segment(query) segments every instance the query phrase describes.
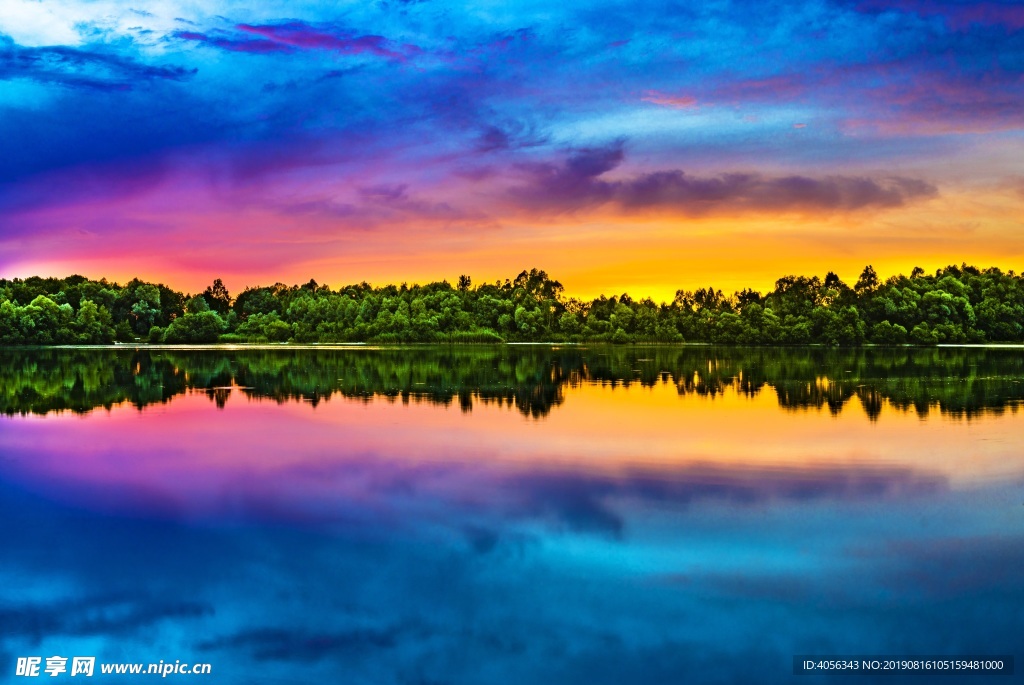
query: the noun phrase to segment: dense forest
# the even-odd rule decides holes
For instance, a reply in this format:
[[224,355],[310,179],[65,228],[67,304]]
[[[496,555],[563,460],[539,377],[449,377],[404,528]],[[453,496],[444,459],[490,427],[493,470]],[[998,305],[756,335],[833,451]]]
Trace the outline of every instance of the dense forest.
[[677,292],[672,302],[656,303],[649,298],[635,300],[627,294],[585,301],[564,297],[563,286],[540,270],[522,271],[514,280],[474,285],[470,277],[427,284],[374,286],[364,283],[332,289],[310,280],[305,285],[250,287],[233,298],[219,278],[203,292],[193,295],[136,279],[123,285],[83,277],[0,279],[0,345],[98,344],[115,342],[184,343],[243,342],[371,342],[375,343],[545,341],[572,342],[701,342],[723,344],[786,345],[934,344],[1024,341],[1024,276],[994,268],[981,269],[965,265],[944,267],[931,275],[916,267],[909,276],[897,275],[882,282],[869,265],[851,287],[830,271],[825,277],[786,276],[777,280],[774,289],[764,294],[746,288],[729,296],[713,288]]
[[779,405],[792,410],[821,409],[837,414],[853,405],[874,419],[884,411],[912,411],[924,417],[933,411],[968,418],[984,413],[1015,411],[1024,403],[1024,357],[1015,348],[781,348],[659,345],[636,347],[597,344],[574,346],[431,346],[296,349],[291,347],[219,350],[133,347],[101,349],[0,349],[0,412],[9,416],[67,411],[82,413],[128,403],[141,409],[192,392],[204,393],[219,407],[244,399],[304,403],[313,407],[337,397],[360,401],[430,402],[471,411],[476,404],[513,407],[525,416],[542,417],[562,405],[566,390],[587,383],[649,387],[670,384],[679,395],[715,396],[734,393],[752,397],[763,392],[773,393]]

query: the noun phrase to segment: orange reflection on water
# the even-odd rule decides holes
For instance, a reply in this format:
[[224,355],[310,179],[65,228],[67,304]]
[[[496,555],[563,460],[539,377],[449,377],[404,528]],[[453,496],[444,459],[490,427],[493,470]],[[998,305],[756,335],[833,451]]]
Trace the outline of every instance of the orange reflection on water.
[[528,418],[510,406],[476,401],[470,412],[416,398],[406,404],[395,398],[350,399],[337,396],[312,403],[249,398],[236,388],[219,411],[205,393],[191,392],[164,405],[153,405],[140,412],[126,407],[82,416],[58,415],[12,419],[34,425],[35,430],[19,431],[19,469],[53,471],[62,477],[86,481],[155,482],[164,477],[214,480],[262,476],[300,464],[376,460],[405,465],[459,463],[512,472],[661,473],[700,467],[739,472],[808,471],[855,468],[907,470],[940,478],[955,486],[1024,475],[1024,455],[1019,448],[1023,417],[1015,410],[965,419],[933,412],[924,417],[888,406],[872,421],[853,398],[838,415],[826,409],[783,409],[769,386],[750,398],[729,389],[713,397],[679,393],[671,382],[649,387],[584,383],[566,388],[564,402],[542,419]]

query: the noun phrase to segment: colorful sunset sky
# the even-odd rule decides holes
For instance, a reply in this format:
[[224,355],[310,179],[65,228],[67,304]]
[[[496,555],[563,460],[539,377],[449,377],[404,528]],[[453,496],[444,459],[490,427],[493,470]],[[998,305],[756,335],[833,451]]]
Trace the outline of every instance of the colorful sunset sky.
[[473,1],[259,2],[4,0],[0,25],[0,277],[87,275],[125,281],[135,276],[195,292],[220,276],[231,291],[270,283],[428,282],[470,274],[476,283],[514,277],[522,268],[543,268],[575,297],[622,293],[670,300],[677,288],[767,289],[781,275],[837,273],[851,283],[868,262],[883,276],[963,262],[1024,271],[1024,6],[1017,0],[841,0],[758,2]]

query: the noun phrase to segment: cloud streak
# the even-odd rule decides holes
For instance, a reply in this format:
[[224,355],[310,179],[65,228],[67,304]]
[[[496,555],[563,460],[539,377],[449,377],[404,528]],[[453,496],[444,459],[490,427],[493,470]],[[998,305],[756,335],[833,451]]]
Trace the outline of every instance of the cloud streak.
[[859,0],[854,5],[859,12],[876,15],[886,12],[899,12],[916,15],[923,18],[940,17],[949,28],[958,31],[968,30],[975,26],[1000,25],[1012,30],[1024,29],[1024,8],[1019,3],[991,1],[977,2],[951,2],[947,0],[899,0],[895,2],[880,2],[876,0]]
[[572,151],[563,162],[538,164],[522,167],[528,182],[515,188],[509,193],[515,201],[530,208],[563,211],[577,210],[609,204],[624,212],[660,209],[669,209],[693,215],[721,212],[777,211],[786,212],[833,212],[900,207],[911,201],[933,197],[938,193],[935,186],[923,180],[900,177],[878,178],[831,175],[816,178],[802,175],[768,176],[757,173],[729,173],[716,176],[692,176],[681,170],[658,171],[616,179],[605,179],[605,174],[617,168],[625,158],[621,143],[610,146]]
[[159,622],[200,618],[214,613],[211,606],[198,602],[161,600],[143,596],[112,596],[83,597],[65,601],[0,606],[0,629],[5,638],[19,637],[34,645],[53,636],[107,636],[128,635]]
[[233,31],[220,30],[211,34],[194,31],[179,31],[174,34],[178,39],[200,43],[228,51],[261,54],[286,53],[308,50],[333,52],[348,55],[366,54],[394,61],[402,62],[423,52],[417,46],[409,44],[396,44],[380,35],[358,35],[354,32],[325,30],[303,22],[292,21],[286,23],[253,25],[244,23],[236,25]]
[[332,655],[341,657],[354,652],[392,649],[404,631],[400,628],[391,628],[382,630],[366,628],[353,628],[349,630],[327,633],[312,633],[291,628],[287,629],[268,627],[246,630],[222,637],[200,642],[197,647],[202,651],[217,651],[227,649],[249,651],[255,661],[289,661],[305,663]]
[[149,65],[129,57],[106,51],[57,46],[36,48],[19,46],[9,39],[0,34],[0,80],[27,79],[42,83],[105,91],[131,90],[141,84],[158,80],[185,81],[196,74],[197,68],[174,66]]

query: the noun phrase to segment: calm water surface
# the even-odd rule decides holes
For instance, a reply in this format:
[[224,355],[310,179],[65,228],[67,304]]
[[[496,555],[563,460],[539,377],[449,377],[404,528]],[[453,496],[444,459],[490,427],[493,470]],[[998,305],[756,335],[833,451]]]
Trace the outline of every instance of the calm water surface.
[[[17,656],[94,655],[100,662],[210,662],[210,683],[827,683],[828,676],[792,676],[793,654],[1015,654],[1018,675],[941,682],[1020,682],[1024,662],[1024,350],[988,349],[837,351],[658,347],[632,348],[489,347],[301,350],[6,350],[0,354],[0,666],[13,674]],[[870,677],[846,676],[835,682],[871,682]]]

